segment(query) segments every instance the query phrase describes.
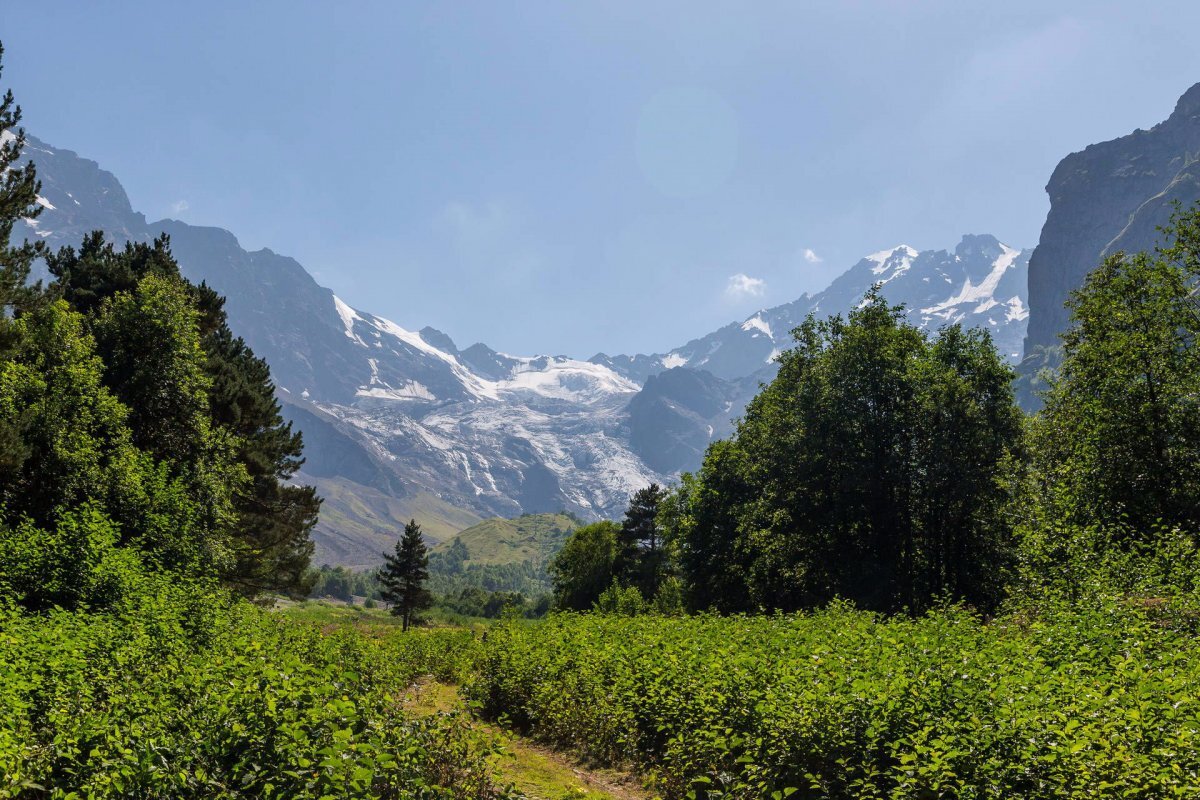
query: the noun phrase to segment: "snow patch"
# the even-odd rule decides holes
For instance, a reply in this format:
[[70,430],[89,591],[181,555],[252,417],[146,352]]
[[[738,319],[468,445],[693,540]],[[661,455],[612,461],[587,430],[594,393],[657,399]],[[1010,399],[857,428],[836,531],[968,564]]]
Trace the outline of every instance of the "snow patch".
[[888,269],[887,264],[897,252],[901,252],[910,260],[916,257],[917,251],[906,244],[898,246],[867,255],[865,259],[869,261],[874,262],[875,266],[871,270],[873,274],[880,274]]
[[764,334],[769,338],[773,338],[771,327],[766,321],[762,319],[761,315],[756,315],[744,322],[741,326],[741,330],[746,331],[756,330]]
[[1028,318],[1029,312],[1025,306],[1020,296],[1014,296],[1005,304],[1008,309],[1005,317],[1007,322],[1022,321]]
[[383,386],[360,387],[356,392],[356,396],[378,399],[406,401],[413,400],[433,401],[437,399],[429,389],[417,381],[407,381],[398,388]]
[[660,359],[660,363],[664,369],[670,369],[687,365],[687,358],[677,353],[670,353]]
[[979,285],[974,285],[968,277],[959,291],[947,300],[930,307],[922,309],[923,313],[941,317],[949,321],[958,321],[964,317],[960,313],[955,320],[950,320],[956,306],[968,303],[977,303],[977,311],[984,311],[996,304],[993,295],[1000,281],[1021,252],[1001,243],[1002,253],[993,263],[992,269]]
[[605,366],[577,360],[549,358],[543,368],[535,368],[530,364],[522,364],[515,368],[513,378],[496,383],[497,388],[504,392],[531,393],[542,397],[580,402],[586,402],[616,394],[634,394],[638,389],[637,385]]
[[49,237],[53,231],[46,230],[44,231],[40,229],[39,220],[34,218],[22,217],[22,221],[31,228],[36,235],[43,238]]
[[336,311],[343,323],[345,335],[353,341],[364,347],[367,345],[353,332],[354,322],[363,320],[354,310],[338,297],[334,294],[333,298]]

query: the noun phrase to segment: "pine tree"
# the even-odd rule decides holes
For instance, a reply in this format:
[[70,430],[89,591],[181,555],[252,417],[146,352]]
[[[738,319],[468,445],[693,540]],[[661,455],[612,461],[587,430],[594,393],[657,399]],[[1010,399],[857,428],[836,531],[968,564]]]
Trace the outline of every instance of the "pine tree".
[[420,527],[413,519],[405,527],[403,536],[396,544],[394,554],[384,554],[385,566],[381,568],[379,578],[383,588],[382,599],[391,604],[391,613],[402,618],[404,632],[416,620],[418,612],[432,605],[432,597],[425,585],[428,579],[428,551],[422,539]]
[[[0,320],[8,317],[28,306],[39,295],[38,288],[27,283],[32,263],[45,252],[43,242],[25,242],[14,247],[11,243],[13,231],[18,219],[34,220],[41,214],[42,207],[36,203],[41,186],[37,179],[35,166],[31,161],[19,168],[14,167],[22,153],[26,139],[24,130],[20,128],[21,110],[9,89],[0,100]],[[6,349],[4,327],[0,327],[0,355]],[[0,44],[0,75],[3,70],[3,46]]]
[[222,579],[245,596],[252,597],[267,591],[283,591],[303,598],[311,587],[311,575],[308,568],[313,549],[310,533],[317,520],[321,500],[314,487],[291,485],[290,480],[304,462],[302,436],[284,419],[266,361],[257,357],[240,337],[235,337],[227,324],[223,297],[203,283],[194,289],[201,314],[201,330],[213,383],[208,399],[214,421],[237,436],[239,461],[247,468],[248,481],[234,500],[239,516],[233,533],[234,563]]
[[661,533],[657,521],[659,504],[663,496],[663,489],[655,483],[634,493],[618,535],[618,548],[615,571],[624,584],[636,586],[646,598],[652,598],[656,593],[665,561]]
[[[11,245],[13,231],[19,219],[35,219],[43,209],[36,202],[40,188],[34,165],[30,162],[18,169],[14,166],[21,156],[25,141],[25,132],[19,128],[21,113],[10,90],[0,100],[0,369],[19,347],[20,330],[13,318],[37,300],[39,293],[37,287],[27,284],[31,265],[45,250],[42,242]],[[0,477],[19,469],[30,454],[23,440],[23,431],[28,422],[27,413],[0,416]],[[0,44],[0,75],[3,70],[3,46]]]
[[[182,277],[165,234],[150,243],[128,243],[121,249],[106,241],[101,231],[87,235],[77,251],[69,246],[47,256],[48,267],[55,279],[50,292],[67,300],[73,308],[97,319],[93,326],[101,333],[106,310],[135,294],[148,278],[180,286],[199,338],[207,381],[206,412],[214,428],[232,437],[236,460],[246,472],[233,497],[234,519],[229,527],[229,556],[220,575],[224,583],[249,598],[277,590],[293,596],[305,596],[312,583],[308,568],[313,548],[309,534],[316,521],[321,501],[313,487],[291,485],[290,480],[303,463],[301,435],[283,420],[268,365],[229,329],[223,297],[206,284],[193,285]],[[135,411],[144,403],[130,393],[120,365],[145,366],[148,351],[136,328],[129,337],[101,337],[102,351],[109,368],[106,380]],[[161,424],[178,418],[152,412],[150,420]],[[134,434],[144,439],[147,433],[134,414]],[[147,373],[155,389],[160,372],[151,368]]]

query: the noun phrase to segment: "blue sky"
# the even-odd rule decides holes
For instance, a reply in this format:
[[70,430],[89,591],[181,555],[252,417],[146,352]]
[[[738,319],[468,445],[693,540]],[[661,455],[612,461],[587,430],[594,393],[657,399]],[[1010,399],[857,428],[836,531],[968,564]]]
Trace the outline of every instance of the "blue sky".
[[508,353],[660,352],[750,312],[820,289],[865,253],[903,242],[919,248],[952,248],[962,234],[989,232],[1018,247],[1035,245],[1048,205],[1043,187],[1059,158],[1076,149],[1160,122],[1200,73],[1198,3],[1012,2],[468,2],[73,2],[0,4],[0,36],[7,49],[4,81],[16,91],[33,134],[100,162],[120,178],[138,211],[233,230],[245,246],[290,254],[351,304],[413,328],[433,324],[464,346],[480,340]]

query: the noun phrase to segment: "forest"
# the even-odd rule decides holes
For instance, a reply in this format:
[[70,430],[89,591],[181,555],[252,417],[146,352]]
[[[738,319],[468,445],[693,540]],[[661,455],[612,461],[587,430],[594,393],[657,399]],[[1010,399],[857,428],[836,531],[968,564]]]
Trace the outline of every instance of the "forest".
[[[499,622],[421,628],[414,607],[397,627],[314,624],[270,605],[307,596],[317,581],[371,593],[363,577],[312,569],[310,533],[321,508],[316,491],[293,480],[303,461],[303,438],[283,420],[268,366],[229,328],[218,292],[182,278],[167,238],[117,245],[101,230],[60,251],[11,240],[16,221],[39,215],[36,164],[16,167],[25,141],[11,91],[0,104],[0,210],[0,798],[518,798],[527,795],[496,768],[499,746],[481,720],[560,752],[637,775],[647,798],[1155,798],[1200,796],[1200,666],[1194,657],[1200,622],[1200,346],[1200,208],[1178,207],[1155,252],[1114,254],[1098,265],[1070,301],[1071,320],[1037,414],[1025,415],[1014,402],[1013,375],[985,331],[949,325],[927,335],[876,290],[845,315],[807,319],[729,439],[711,444],[699,472],[636,492],[623,519],[579,526],[549,565],[554,600],[526,610],[504,592],[541,581],[541,575],[496,570],[440,584],[471,613],[484,606]],[[414,714],[402,698],[420,680],[456,687],[464,702],[434,714]],[[428,564],[415,521],[407,538],[420,575]],[[39,261],[52,279],[30,282]],[[447,575],[462,557],[440,556]]]

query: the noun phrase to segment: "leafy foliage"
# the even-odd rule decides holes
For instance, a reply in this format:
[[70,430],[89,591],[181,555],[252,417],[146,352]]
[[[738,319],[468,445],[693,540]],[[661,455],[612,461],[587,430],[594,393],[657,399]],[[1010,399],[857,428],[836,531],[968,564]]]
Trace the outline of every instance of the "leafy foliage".
[[[87,549],[102,540],[135,550],[122,558],[140,569],[166,570],[186,577],[217,577],[249,598],[270,590],[304,594],[312,546],[309,537],[320,503],[312,488],[288,485],[301,463],[301,439],[282,419],[268,369],[227,327],[222,298],[206,286],[193,286],[181,276],[166,237],[117,249],[98,231],[86,236],[80,247],[48,253],[42,244],[10,245],[17,221],[39,215],[35,164],[13,169],[25,141],[11,92],[0,101],[0,293],[0,530],[11,548],[23,532],[40,546]],[[84,595],[34,587],[33,576],[54,563],[53,572],[70,569],[71,560],[22,546],[22,556],[6,566],[6,579],[30,608],[45,602],[85,602]],[[47,289],[27,283],[32,261],[43,255],[55,280]],[[80,561],[78,585],[88,585],[88,562]],[[53,587],[71,585],[70,575],[52,578]],[[113,536],[87,537],[109,525]],[[71,520],[106,520],[78,528]]]
[[122,614],[83,614],[58,610],[37,617],[0,606],[0,793],[0,797],[360,798],[502,798],[510,795],[493,783],[487,760],[493,746],[474,732],[459,714],[409,718],[397,699],[419,675],[433,674],[447,681],[459,677],[476,644],[470,631],[443,631],[378,638],[346,630],[332,633],[290,622],[199,586],[162,585]]
[[747,610],[757,607],[789,609],[817,606],[839,596],[877,610],[923,609],[944,595],[986,606],[995,603],[1012,541],[1006,515],[1005,470],[1022,448],[1022,418],[1012,399],[1012,371],[1000,360],[986,332],[949,326],[930,340],[875,291],[846,319],[836,316],[820,323],[811,317],[795,331],[796,347],[781,354],[779,375],[750,403],[732,441],[713,445],[697,478],[683,484],[672,532],[693,607]]
[[1195,347],[1200,330],[1200,309],[1193,294],[1200,274],[1200,210],[1178,213],[1165,233],[1171,244],[1155,254],[1113,254],[1094,270],[1069,302],[1073,324],[1063,337],[1063,361],[1045,396],[1045,409],[1034,428],[1042,499],[1050,516],[1079,525],[1123,526],[1134,537],[1173,526],[1200,531],[1200,348]]
[[579,611],[590,609],[616,577],[616,560],[620,527],[612,522],[604,521],[576,528],[550,564],[556,604],[559,608]]
[[804,798],[896,800],[1022,798],[1190,797],[1200,793],[1200,750],[1194,745],[1200,718],[1200,664],[1192,657],[1197,627],[1195,606],[1098,602],[1089,608],[1045,607],[1040,615],[1023,610],[987,623],[959,609],[943,609],[919,618],[882,618],[838,604],[813,614],[682,618],[563,614],[535,623],[509,623],[489,631],[471,691],[487,715],[502,716],[543,741],[606,763],[632,763],[650,772],[663,798]]
[[105,383],[131,411],[128,422],[136,445],[187,481],[190,495],[204,499],[202,526],[211,535],[209,562],[227,584],[249,597],[271,590],[303,595],[307,589],[307,567],[313,549],[308,534],[315,523],[320,501],[311,487],[288,485],[301,463],[302,438],[282,418],[268,368],[228,327],[221,297],[204,284],[194,286],[182,278],[165,235],[149,244],[129,243],[119,250],[97,232],[86,236],[78,251],[66,247],[46,258],[55,280],[48,291],[69,301],[90,322],[105,369]]

